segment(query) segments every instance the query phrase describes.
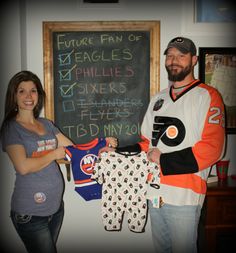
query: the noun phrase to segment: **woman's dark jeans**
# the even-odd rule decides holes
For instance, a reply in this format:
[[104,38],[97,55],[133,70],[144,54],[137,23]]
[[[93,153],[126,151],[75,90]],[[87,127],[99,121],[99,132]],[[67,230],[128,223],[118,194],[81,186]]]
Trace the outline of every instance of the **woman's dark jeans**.
[[57,253],[56,247],[56,243],[61,227],[63,221],[64,213],[64,207],[63,202],[59,210],[55,214],[48,216],[43,217],[39,216],[33,216],[21,214],[11,211],[11,218],[15,228],[18,234],[24,243],[26,248],[29,253]]

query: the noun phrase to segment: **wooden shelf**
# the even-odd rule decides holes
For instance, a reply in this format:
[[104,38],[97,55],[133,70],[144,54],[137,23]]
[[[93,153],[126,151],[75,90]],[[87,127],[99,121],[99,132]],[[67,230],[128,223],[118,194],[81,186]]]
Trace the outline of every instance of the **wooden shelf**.
[[236,238],[236,181],[229,176],[227,180],[215,182],[208,185],[206,197],[202,210],[201,217],[199,225],[199,252],[215,253],[219,253],[236,252],[236,246],[235,242]]

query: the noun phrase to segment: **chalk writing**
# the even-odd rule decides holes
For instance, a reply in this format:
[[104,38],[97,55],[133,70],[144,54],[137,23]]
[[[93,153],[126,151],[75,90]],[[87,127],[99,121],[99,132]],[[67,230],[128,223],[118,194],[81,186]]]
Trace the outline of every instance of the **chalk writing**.
[[114,136],[118,138],[121,146],[137,142],[140,134],[140,126],[149,101],[150,93],[150,73],[149,71],[150,35],[148,31],[108,31],[104,32],[100,31],[92,32],[83,31],[79,32],[53,32],[54,74],[54,80],[55,84],[54,91],[55,122],[63,132],[71,138],[76,143],[85,143],[96,137],[107,136]]

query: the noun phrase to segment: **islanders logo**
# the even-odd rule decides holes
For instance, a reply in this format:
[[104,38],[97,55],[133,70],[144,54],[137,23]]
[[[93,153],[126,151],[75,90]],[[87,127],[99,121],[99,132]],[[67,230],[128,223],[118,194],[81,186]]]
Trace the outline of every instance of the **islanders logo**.
[[92,175],[94,169],[95,161],[97,160],[97,156],[93,154],[88,154],[82,158],[80,163],[80,167],[84,174],[85,173],[87,175]]

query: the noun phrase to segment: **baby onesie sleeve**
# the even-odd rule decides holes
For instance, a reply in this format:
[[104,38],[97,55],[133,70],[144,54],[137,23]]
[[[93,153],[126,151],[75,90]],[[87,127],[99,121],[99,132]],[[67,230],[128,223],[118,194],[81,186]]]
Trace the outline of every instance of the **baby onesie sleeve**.
[[[93,173],[91,176],[92,181],[93,180],[96,180],[98,184],[103,184],[104,182],[104,178],[103,173],[104,165],[102,161],[103,160],[101,156],[100,159],[99,157],[95,163]],[[104,156],[104,154],[100,155],[103,156]]]

